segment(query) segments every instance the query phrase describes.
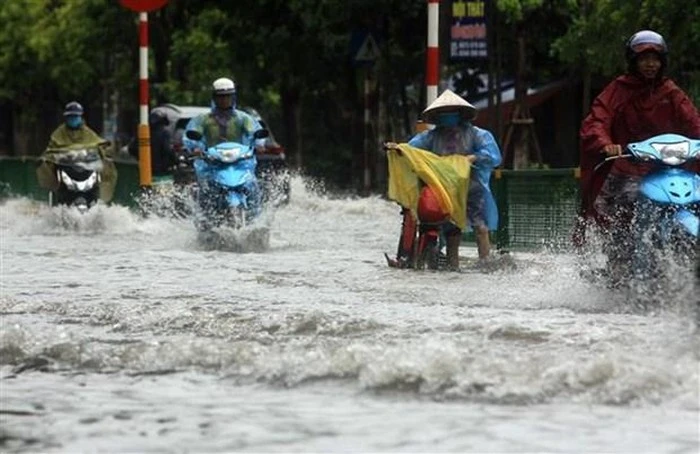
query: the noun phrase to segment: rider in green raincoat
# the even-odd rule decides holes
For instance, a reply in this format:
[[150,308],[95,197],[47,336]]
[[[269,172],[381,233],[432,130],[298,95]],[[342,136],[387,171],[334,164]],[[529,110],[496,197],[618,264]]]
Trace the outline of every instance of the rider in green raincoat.
[[47,148],[41,157],[41,163],[37,169],[37,178],[40,186],[50,191],[58,190],[59,184],[51,157],[66,148],[77,145],[98,146],[103,162],[103,169],[100,174],[101,179],[100,188],[100,199],[105,202],[111,201],[116,184],[117,176],[117,171],[108,148],[109,143],[86,125],[83,119],[84,108],[77,102],[73,101],[65,105],[64,114],[65,122],[52,133]]

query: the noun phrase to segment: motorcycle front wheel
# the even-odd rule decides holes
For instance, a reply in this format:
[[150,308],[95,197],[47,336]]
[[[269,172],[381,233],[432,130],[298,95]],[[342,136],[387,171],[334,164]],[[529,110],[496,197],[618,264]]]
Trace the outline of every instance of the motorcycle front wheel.
[[235,207],[229,207],[225,217],[225,225],[232,229],[237,229],[244,228],[247,222],[246,218],[245,209],[239,205]]
[[439,267],[439,235],[435,232],[430,231],[428,232],[420,232],[417,243],[418,250],[416,256],[416,269],[421,270],[427,268],[431,270],[437,270]]

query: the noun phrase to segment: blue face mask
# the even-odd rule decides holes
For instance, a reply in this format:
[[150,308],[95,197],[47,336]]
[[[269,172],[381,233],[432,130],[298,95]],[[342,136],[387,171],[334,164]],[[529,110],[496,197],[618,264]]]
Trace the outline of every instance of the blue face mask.
[[455,112],[450,113],[441,113],[438,115],[436,125],[439,126],[449,127],[458,125],[460,121],[460,114]]
[[83,123],[83,120],[81,116],[75,115],[70,115],[66,117],[65,121],[67,126],[72,129],[77,129],[81,127]]

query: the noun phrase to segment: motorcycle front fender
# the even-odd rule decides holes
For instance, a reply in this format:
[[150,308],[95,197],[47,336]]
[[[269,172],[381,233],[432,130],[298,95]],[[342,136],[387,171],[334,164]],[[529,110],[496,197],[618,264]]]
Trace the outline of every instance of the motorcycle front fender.
[[248,185],[250,182],[255,180],[255,175],[250,170],[237,168],[233,166],[218,169],[213,176],[214,182],[223,187],[234,188]]
[[668,205],[685,205],[700,202],[700,176],[692,172],[683,169],[671,168],[667,168],[654,172],[644,177],[641,182],[640,187],[640,191],[643,196],[657,203]]
[[239,207],[247,208],[247,200],[245,195],[237,191],[229,191],[227,195],[227,203],[230,208],[234,208]]

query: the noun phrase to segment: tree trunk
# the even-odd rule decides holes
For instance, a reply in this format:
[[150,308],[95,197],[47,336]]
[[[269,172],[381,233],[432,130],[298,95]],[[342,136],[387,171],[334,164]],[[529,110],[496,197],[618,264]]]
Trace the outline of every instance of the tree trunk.
[[590,70],[588,66],[584,64],[583,72],[582,97],[582,118],[585,118],[588,114],[590,108],[591,100],[591,74]]
[[[502,70],[503,66],[502,61],[503,48],[501,35],[502,29],[500,18],[497,11],[497,8],[493,8],[494,14],[494,21],[496,32],[495,42],[496,52],[495,85],[496,97],[495,101],[496,127],[494,134],[503,145],[504,129],[502,114]],[[501,164],[504,168],[506,163],[505,162]]]
[[[376,133],[375,150],[381,150],[381,145],[387,141],[388,125],[388,117],[386,105],[386,91],[384,85],[386,82],[383,76],[386,71],[378,71],[376,90],[377,94],[376,98],[378,103],[377,110],[377,122]],[[388,170],[386,157],[384,153],[374,152],[375,160],[375,182],[374,191],[378,190],[382,193],[386,193],[387,181],[387,174]]]
[[283,121],[285,129],[288,155],[292,157],[292,161],[290,164],[300,170],[303,164],[302,156],[301,109],[299,88],[288,86],[281,89],[281,96],[283,116]]
[[[404,130],[403,129],[404,134],[411,135],[414,131],[413,125],[410,118],[410,109],[407,92],[406,86],[408,85],[402,78],[401,83],[400,93],[401,99],[401,107],[402,105],[401,114],[402,112],[401,118],[403,122]],[[395,132],[394,137],[399,137],[401,136]]]

